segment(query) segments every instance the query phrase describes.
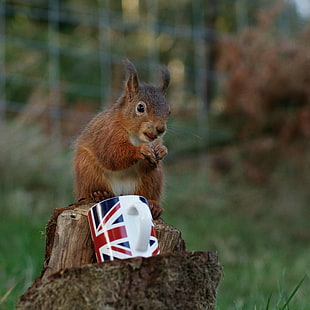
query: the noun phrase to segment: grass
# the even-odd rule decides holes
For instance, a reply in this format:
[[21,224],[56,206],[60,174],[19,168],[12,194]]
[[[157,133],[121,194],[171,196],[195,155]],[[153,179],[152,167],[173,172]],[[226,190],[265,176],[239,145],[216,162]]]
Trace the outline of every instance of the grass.
[[42,267],[44,256],[44,250],[45,242],[42,233],[45,228],[45,218],[10,216],[1,216],[0,223],[2,237],[0,243],[1,254],[0,261],[0,280],[1,284],[0,291],[0,309],[14,309],[18,297],[31,285],[33,281],[40,273]]
[[[308,309],[310,305],[307,294],[309,287],[309,263],[310,257],[308,227],[308,200],[300,201],[304,189],[291,186],[291,193],[286,192],[287,182],[294,184],[296,181],[278,176],[267,185],[259,187],[249,184],[238,175],[232,175],[217,179],[207,165],[203,161],[193,159],[168,166],[166,206],[165,220],[181,230],[189,250],[210,250],[218,253],[220,260],[224,267],[224,275],[218,290],[217,309]],[[295,287],[299,287],[292,298],[289,297]],[[278,208],[273,207],[281,201],[283,205]],[[278,174],[282,174],[287,171],[279,169]],[[302,284],[298,285],[303,278],[305,278]],[[298,207],[294,201],[301,203]],[[291,195],[300,197],[295,199]],[[274,192],[277,187],[278,193]],[[286,196],[282,197],[284,191]]]
[[[166,163],[166,194],[163,205],[166,210],[163,216],[166,221],[181,230],[189,250],[213,251],[218,253],[221,262],[224,267],[224,274],[218,290],[217,310],[246,310],[250,309],[263,310],[306,310],[310,308],[309,289],[309,263],[310,259],[309,242],[309,196],[307,186],[310,177],[307,169],[301,170],[295,162],[286,161],[277,166],[269,181],[259,186],[250,183],[243,176],[241,167],[242,161],[238,156],[234,157],[234,168],[225,175],[220,175],[211,167],[212,154],[193,155],[185,157],[176,156],[176,151]],[[0,135],[5,132],[7,141],[1,136],[0,183],[1,209],[0,226],[0,309],[14,309],[17,299],[41,272],[44,254],[44,237],[42,233],[53,208],[64,206],[72,202],[71,154],[63,150],[58,143],[45,139],[37,129],[21,130],[14,125],[0,129]]]

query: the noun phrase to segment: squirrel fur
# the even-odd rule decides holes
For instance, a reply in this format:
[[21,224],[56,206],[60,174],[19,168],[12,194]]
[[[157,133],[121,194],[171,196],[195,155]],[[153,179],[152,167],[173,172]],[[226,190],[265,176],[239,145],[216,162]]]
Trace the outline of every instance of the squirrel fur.
[[93,118],[78,138],[75,146],[74,169],[75,194],[77,199],[90,198],[97,202],[101,200],[116,196],[133,194],[143,196],[148,199],[151,211],[154,218],[159,216],[163,210],[160,205],[163,188],[163,172],[161,160],[167,155],[168,150],[162,143],[162,137],[166,131],[168,118],[170,114],[170,107],[164,96],[170,81],[170,73],[165,67],[161,67],[161,79],[158,86],[140,83],[135,67],[128,59],[124,63],[127,73],[127,77],[123,93],[116,103],[110,108],[103,111]]

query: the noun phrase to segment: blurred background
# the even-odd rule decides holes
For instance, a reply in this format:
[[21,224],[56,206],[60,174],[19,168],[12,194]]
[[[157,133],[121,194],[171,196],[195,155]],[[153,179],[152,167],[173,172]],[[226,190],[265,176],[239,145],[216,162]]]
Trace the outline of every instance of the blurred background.
[[182,231],[188,250],[216,251],[225,269],[218,293],[217,309],[309,309],[310,213],[310,0],[304,0],[194,0],[97,0],[28,0],[12,1],[2,0],[0,4],[0,283],[0,309],[13,309],[18,298],[40,273],[43,261],[45,224],[54,208],[63,207],[73,202],[72,157],[75,139],[88,121],[99,111],[116,101],[122,91],[124,76],[122,60],[128,58],[135,63],[141,81],[156,83],[159,76],[157,64],[166,64],[171,73],[171,84],[167,95],[173,111],[165,139],[170,154],[166,160],[166,192],[163,203],[165,221]]

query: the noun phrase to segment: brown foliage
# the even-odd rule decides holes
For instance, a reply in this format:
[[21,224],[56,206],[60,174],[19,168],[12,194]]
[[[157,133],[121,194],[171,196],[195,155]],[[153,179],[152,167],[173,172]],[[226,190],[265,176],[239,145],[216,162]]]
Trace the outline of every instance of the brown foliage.
[[255,183],[262,184],[268,180],[277,162],[283,159],[283,156],[292,158],[300,163],[309,155],[310,121],[310,28],[304,30],[294,38],[275,36],[273,21],[276,15],[281,11],[281,7],[276,7],[268,12],[262,10],[257,17],[258,25],[250,28],[234,37],[224,38],[219,44],[218,70],[226,75],[224,86],[224,105],[223,110],[226,120],[234,131],[238,141],[241,142],[239,149],[243,158],[243,171],[246,177]]
[[[272,34],[271,25],[260,17],[265,15],[260,13],[258,26],[248,29],[234,38],[224,39],[220,42],[220,49],[218,65],[219,70],[228,74],[224,87],[224,98],[225,104],[224,111],[237,127],[237,136],[242,139],[264,135],[272,136],[278,141],[285,143],[297,139],[310,137],[310,29],[302,32],[295,39],[283,38],[275,38]],[[272,18],[273,14],[266,16]]]

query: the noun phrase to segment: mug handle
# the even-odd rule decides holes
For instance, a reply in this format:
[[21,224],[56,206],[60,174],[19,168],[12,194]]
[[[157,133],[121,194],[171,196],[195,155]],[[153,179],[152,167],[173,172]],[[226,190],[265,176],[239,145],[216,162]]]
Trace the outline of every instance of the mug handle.
[[136,251],[140,251],[142,252],[147,250],[149,243],[150,235],[151,233],[152,221],[150,217],[150,212],[146,205],[144,204],[134,203],[129,209],[128,207],[127,213],[130,215],[137,215],[139,219],[139,231],[137,241],[134,247]]

